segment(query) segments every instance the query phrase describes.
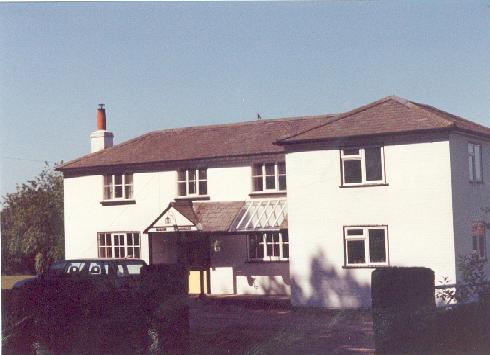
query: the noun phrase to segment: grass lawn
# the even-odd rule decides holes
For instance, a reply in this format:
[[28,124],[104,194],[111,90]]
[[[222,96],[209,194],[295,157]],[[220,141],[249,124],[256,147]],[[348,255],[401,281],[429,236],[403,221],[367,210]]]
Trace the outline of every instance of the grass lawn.
[[10,276],[3,276],[2,274],[1,279],[1,289],[11,289],[14,283],[21,280],[28,278],[33,277],[32,275],[28,275]]

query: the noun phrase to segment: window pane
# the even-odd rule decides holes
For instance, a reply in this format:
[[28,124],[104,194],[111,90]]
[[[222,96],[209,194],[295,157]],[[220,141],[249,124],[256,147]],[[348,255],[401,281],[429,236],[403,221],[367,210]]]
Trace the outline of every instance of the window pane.
[[286,166],[284,162],[280,163],[278,163],[278,173],[281,174],[286,174]]
[[468,158],[469,166],[469,179],[470,181],[474,181],[475,177],[474,170],[474,156],[470,155]]
[[132,184],[133,182],[133,175],[131,174],[125,174],[125,184]]
[[263,180],[262,176],[258,177],[254,177],[253,180],[253,190],[256,191],[263,191]]
[[138,245],[140,244],[139,239],[139,233],[134,233],[134,245]]
[[280,175],[279,178],[279,190],[286,190],[286,176],[284,175]]
[[363,234],[363,229],[348,229],[347,231],[347,235],[350,236],[364,235]]
[[99,234],[98,237],[100,247],[101,246],[105,246],[105,240],[104,235]]
[[186,180],[186,172],[185,170],[181,170],[179,171],[178,172],[178,181],[185,182]]
[[282,234],[282,240],[284,243],[288,242],[288,234],[289,233],[285,232],[280,233]]
[[480,145],[476,145],[474,146],[475,154],[475,158],[474,156],[475,162],[475,181],[481,181],[482,179],[482,174],[481,155],[481,147]]
[[178,185],[178,195],[181,196],[185,196],[186,194],[186,183],[184,182],[179,182]]
[[199,181],[199,194],[202,195],[207,195],[207,181]]
[[375,263],[386,262],[385,243],[385,229],[369,229],[369,244],[370,262]]
[[189,170],[188,173],[189,181],[193,181],[194,180],[195,182],[196,178],[196,172],[193,168],[192,170]]
[[253,166],[253,170],[252,174],[255,176],[261,176],[262,174],[262,164],[254,164]]
[[107,186],[105,187],[104,188],[104,199],[111,199],[112,197],[112,188],[111,186]]
[[266,175],[275,175],[275,164],[271,163],[267,163],[269,164],[265,164],[265,171]]
[[133,190],[132,186],[125,186],[125,198],[127,199],[131,199],[133,194]]
[[189,190],[189,194],[195,194],[196,192],[196,185],[195,180],[193,181],[189,181],[189,185],[188,186]]
[[284,244],[283,247],[283,258],[289,258],[289,246],[288,244]]
[[271,244],[267,244],[267,256],[273,256],[272,251],[272,246]]
[[118,246],[116,249],[115,247],[115,258],[120,258],[119,250]]
[[122,198],[122,186],[115,186],[115,190],[113,191],[115,191],[114,196],[116,198]]
[[117,185],[121,185],[122,183],[122,175],[118,174],[114,175],[115,184]]
[[344,179],[345,183],[360,183],[362,182],[362,178],[361,161],[359,160],[345,160],[344,162],[343,160],[344,168]]
[[111,235],[109,234],[107,234],[105,235],[106,239],[106,244],[107,246],[111,246],[112,245],[111,240]]
[[101,258],[105,258],[106,256],[105,249],[106,248],[103,247],[99,248],[99,257]]
[[382,180],[382,168],[381,151],[381,147],[376,147],[372,148],[365,148],[366,174],[366,181],[377,181]]
[[135,247],[134,250],[135,251],[134,256],[136,258],[140,258],[140,249],[139,247]]
[[104,185],[112,185],[112,175],[104,175]]
[[346,149],[343,149],[343,155],[345,156],[349,155],[353,155],[358,156],[359,154],[359,149],[355,149],[350,148]]
[[279,250],[280,246],[279,244],[274,244],[273,247],[273,256],[280,256]]
[[112,248],[107,248],[106,253],[106,258],[112,258]]
[[133,245],[133,237],[132,233],[128,233],[127,236],[127,244],[128,246]]
[[266,189],[275,189],[275,176],[266,176]]
[[[264,244],[259,242],[258,244],[257,251],[257,258],[263,259],[264,257]],[[260,236],[259,238],[261,238]]]
[[272,243],[273,239],[272,234],[268,233],[266,235],[266,239],[267,243]]
[[348,240],[347,243],[347,255],[348,263],[351,264],[365,263],[365,251],[364,240]]
[[279,234],[277,233],[275,233],[271,236],[273,236],[273,242],[278,243],[279,243]]
[[199,169],[199,179],[202,180],[206,180],[207,178],[207,169]]

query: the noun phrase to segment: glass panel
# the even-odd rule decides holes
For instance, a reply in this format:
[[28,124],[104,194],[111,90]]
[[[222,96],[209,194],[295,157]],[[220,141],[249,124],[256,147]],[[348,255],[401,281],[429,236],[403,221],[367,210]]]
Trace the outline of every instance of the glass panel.
[[125,177],[125,184],[132,184],[133,182],[133,175],[131,174],[126,174],[124,175]]
[[103,233],[102,235],[100,234],[98,235],[99,245],[101,246],[105,246],[105,239]]
[[104,199],[106,199],[107,200],[112,198],[112,188],[111,186],[108,186],[104,187]]
[[278,233],[274,233],[273,236],[273,240],[275,243],[279,243],[279,235]]
[[134,257],[139,259],[140,257],[140,249],[139,247],[135,247],[134,250],[135,252]]
[[279,251],[280,245],[278,244],[274,244],[273,247],[273,255],[276,256],[280,256],[280,252]]
[[134,245],[138,245],[140,244],[139,239],[139,233],[134,233]]
[[286,166],[284,162],[280,163],[278,163],[278,173],[281,174],[286,174]]
[[269,164],[265,164],[265,171],[266,175],[275,175],[275,164],[271,163],[267,163]]
[[184,182],[179,182],[178,185],[178,195],[181,196],[185,196],[186,194],[186,183]]
[[471,154],[468,158],[469,168],[469,179],[470,181],[474,181],[475,176],[474,175],[474,158]]
[[359,149],[347,148],[349,149],[343,149],[343,151],[342,151],[344,156],[353,155],[358,156],[359,154]]
[[288,242],[288,233],[286,232],[282,232],[282,241],[284,242]]
[[112,185],[112,175],[104,175],[104,184],[107,185]]
[[131,199],[133,194],[133,190],[132,186],[125,186],[125,198],[127,199]]
[[471,155],[475,154],[474,153],[474,145],[470,143],[468,145],[468,153]]
[[280,175],[279,178],[279,190],[286,190],[286,175]]
[[257,258],[263,259],[264,257],[264,245],[263,243],[259,243],[257,249]]
[[133,237],[132,233],[128,233],[127,236],[127,244],[128,246],[133,245]]
[[189,170],[188,173],[189,181],[196,180],[196,172],[193,168],[192,170]]
[[117,185],[121,185],[122,183],[122,175],[118,174],[114,175],[115,184]]
[[365,151],[366,173],[366,181],[377,181],[382,180],[382,168],[381,151],[381,147],[375,147],[373,148],[366,148]]
[[196,185],[195,180],[193,181],[189,181],[189,185],[188,186],[189,190],[189,194],[195,194],[196,192]]
[[178,181],[185,182],[186,180],[186,172],[185,170],[181,170],[179,171],[178,172]]
[[199,194],[202,195],[207,195],[207,181],[199,181]]
[[344,168],[344,179],[345,183],[362,183],[362,179],[361,160],[345,160],[344,162],[343,160]]
[[262,176],[258,176],[260,177],[254,177],[253,180],[253,190],[256,191],[263,191],[263,180]]
[[289,246],[288,244],[284,244],[283,247],[283,258],[289,258]]
[[132,247],[128,247],[127,250],[127,254],[128,252],[127,256],[128,258],[132,258],[134,257],[133,254],[134,254],[133,251],[134,248]]
[[120,258],[119,249],[119,247],[116,247],[115,250],[115,258]]
[[370,262],[377,263],[386,262],[385,238],[385,229],[369,229],[369,246]]
[[253,166],[253,170],[252,174],[255,176],[261,176],[262,174],[262,164],[254,164]]
[[101,258],[105,258],[106,256],[105,249],[106,249],[105,247],[101,247],[100,249],[99,247],[99,257]]
[[110,234],[106,234],[105,236],[106,240],[106,244],[107,246],[111,246],[112,245],[111,240],[111,236]]
[[267,244],[267,256],[273,256],[272,251],[272,246],[271,244]]
[[475,181],[481,181],[482,179],[482,175],[481,156],[481,147],[480,145],[476,145],[474,146],[475,154],[475,158],[474,156],[475,164]]
[[141,269],[143,265],[141,264],[127,264],[127,269],[129,274],[139,274],[141,273]]
[[363,229],[349,229],[348,228],[347,233],[348,236],[363,235]]
[[364,240],[348,240],[347,243],[347,256],[348,264],[354,264],[365,263],[365,244]]
[[268,233],[266,235],[266,239],[267,243],[272,243],[273,239],[273,238],[272,234]]
[[114,197],[117,198],[122,198],[122,186],[115,186],[115,192]]
[[112,248],[107,248],[106,253],[106,258],[112,258]]
[[199,169],[199,179],[202,180],[206,180],[207,178],[207,169]]
[[266,189],[275,189],[275,176],[266,176]]

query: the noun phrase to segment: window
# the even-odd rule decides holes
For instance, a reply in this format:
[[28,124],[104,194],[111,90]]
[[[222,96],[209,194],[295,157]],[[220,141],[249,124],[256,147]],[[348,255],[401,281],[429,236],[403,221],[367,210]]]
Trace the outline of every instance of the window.
[[285,260],[289,260],[289,243],[287,230],[282,232],[270,232],[248,235],[248,252],[249,260],[260,260],[264,261]]
[[387,226],[377,226],[375,227],[344,227],[345,266],[367,266],[388,265]]
[[133,199],[133,174],[109,174],[104,176],[104,200],[127,199]]
[[116,233],[98,233],[98,258],[140,258],[140,235],[136,232],[120,232]]
[[472,251],[477,255],[480,260],[484,260],[487,258],[486,247],[486,238],[485,223],[481,222],[475,222],[472,226]]
[[342,180],[342,185],[348,186],[351,185],[358,185],[382,183],[384,182],[384,176],[383,147],[367,147],[365,148],[347,148],[341,150]]
[[263,192],[272,191],[286,191],[286,167],[285,162],[278,162],[280,163],[275,163],[253,164],[252,171],[253,191],[258,192],[265,191]]
[[468,147],[469,173],[469,178],[470,182],[482,182],[482,162],[481,145],[470,143],[468,143]]
[[198,169],[178,170],[178,196],[186,196],[207,195],[207,169],[203,168]]

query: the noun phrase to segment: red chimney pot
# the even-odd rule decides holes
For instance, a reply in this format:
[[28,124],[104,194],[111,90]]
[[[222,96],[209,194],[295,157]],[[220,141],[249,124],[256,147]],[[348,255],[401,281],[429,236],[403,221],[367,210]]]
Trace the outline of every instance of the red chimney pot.
[[106,130],[106,115],[105,111],[104,104],[99,104],[99,108],[97,110],[97,130]]

